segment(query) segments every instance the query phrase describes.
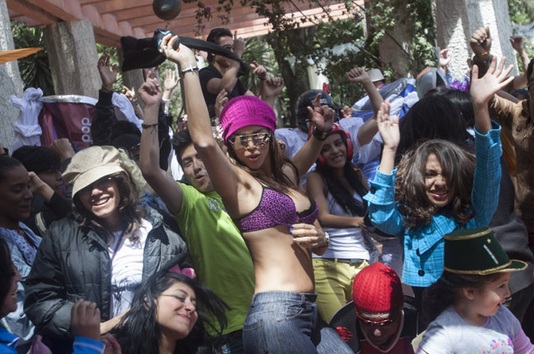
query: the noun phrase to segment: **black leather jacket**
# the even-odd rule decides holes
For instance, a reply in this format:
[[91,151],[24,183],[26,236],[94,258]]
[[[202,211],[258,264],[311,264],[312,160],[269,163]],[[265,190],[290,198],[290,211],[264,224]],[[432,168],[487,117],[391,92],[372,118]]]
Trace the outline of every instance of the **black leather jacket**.
[[[26,294],[24,305],[27,314],[45,340],[46,344],[52,343],[58,353],[71,348],[72,337],[70,333],[71,310],[74,303],[82,298],[96,303],[100,309],[102,322],[108,320],[110,315],[111,289],[111,262],[106,243],[100,235],[103,231],[91,226],[83,225],[72,219],[63,219],[52,224],[42,241],[30,273],[24,285]],[[186,244],[179,235],[171,231],[163,224],[161,215],[151,209],[146,208],[144,218],[153,224],[153,228],[148,234],[144,249],[143,270],[143,280],[170,263],[180,262],[181,268],[191,265],[183,259],[188,259]],[[57,342],[67,342],[56,348]]]

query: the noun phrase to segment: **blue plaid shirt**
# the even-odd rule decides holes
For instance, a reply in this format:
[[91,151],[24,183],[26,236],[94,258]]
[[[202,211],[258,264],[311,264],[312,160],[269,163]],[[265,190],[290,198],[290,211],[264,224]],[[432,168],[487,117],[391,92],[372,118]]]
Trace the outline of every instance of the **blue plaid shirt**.
[[389,175],[377,172],[375,179],[371,183],[370,191],[364,198],[369,203],[369,215],[373,224],[385,233],[403,238],[404,250],[404,260],[402,281],[410,286],[421,287],[427,287],[433,283],[441,276],[444,266],[444,235],[458,228],[471,228],[489,225],[498,204],[501,175],[500,158],[502,151],[500,136],[500,126],[493,122],[493,129],[484,135],[476,132],[476,165],[473,180],[473,189],[471,193],[471,199],[473,207],[476,213],[474,218],[464,225],[457,224],[449,210],[443,210],[433,216],[430,225],[414,229],[405,229],[402,216],[396,207],[394,187],[395,183],[396,169]]

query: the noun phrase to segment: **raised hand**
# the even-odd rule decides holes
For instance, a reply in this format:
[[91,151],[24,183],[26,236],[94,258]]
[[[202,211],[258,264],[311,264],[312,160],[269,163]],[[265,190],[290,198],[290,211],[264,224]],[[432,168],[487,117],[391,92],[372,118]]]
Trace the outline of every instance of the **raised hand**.
[[169,91],[171,91],[175,89],[179,82],[179,79],[176,74],[176,71],[171,69],[166,69],[163,76],[164,80],[163,82],[164,86],[164,90]]
[[492,60],[487,72],[482,78],[478,78],[478,68],[475,64],[472,69],[472,75],[470,91],[471,97],[474,104],[477,105],[487,104],[496,92],[500,90],[510,83],[515,78],[509,75],[513,68],[513,64],[505,68],[506,58],[503,57],[498,65],[496,56]]
[[378,129],[382,138],[385,147],[393,148],[396,149],[399,143],[400,139],[399,122],[396,116],[390,118],[390,103],[387,101],[383,101],[377,115],[377,119]]
[[307,107],[309,114],[311,118],[311,123],[315,125],[319,131],[324,132],[330,132],[332,128],[334,121],[335,111],[330,107],[326,105],[321,105],[320,102],[321,94],[317,94],[314,101],[314,107]]
[[234,34],[234,40],[233,49],[234,53],[240,57],[241,57],[244,51],[245,47],[245,40],[241,37],[237,37],[237,31],[235,31]]
[[511,36],[510,38],[510,42],[512,46],[512,47],[515,51],[520,52],[524,49],[523,42],[523,37],[521,36]]
[[264,66],[257,63],[258,62],[254,60],[250,65],[250,67],[253,71],[253,74],[259,78],[261,80],[266,80],[267,78],[267,72]]
[[123,92],[123,93],[127,99],[131,101],[135,100],[135,91],[133,87],[131,89],[129,88],[125,85],[124,84],[122,88]]
[[446,48],[441,50],[440,51],[439,63],[438,64],[440,69],[441,69],[445,72],[447,68],[447,67],[450,62],[452,58],[452,55],[449,55],[449,50],[450,49]]
[[74,149],[71,142],[68,138],[61,138],[56,140],[51,144],[49,148],[55,152],[60,156],[61,162],[62,163],[67,159],[72,157],[75,153]]
[[228,101],[228,92],[224,89],[222,89],[219,93],[216,98],[215,105],[214,110],[215,108],[215,113],[217,117],[220,117],[220,113]]
[[179,40],[179,36],[172,36],[171,34],[167,34],[167,35],[163,37],[160,46],[160,52],[166,56],[166,58],[180,65],[180,69],[182,70],[189,67],[193,67],[197,66],[196,58],[192,50],[183,44],[179,44],[178,48],[175,51],[173,48],[174,44]]
[[113,84],[117,81],[117,65],[110,66],[110,57],[104,53],[99,59],[97,65],[98,69],[102,82],[102,90],[112,91]]
[[491,47],[492,39],[491,39],[489,27],[482,27],[474,31],[470,39],[470,45],[475,55],[479,56],[480,55],[485,55],[490,53]]
[[162,96],[162,92],[158,78],[147,78],[147,80],[142,84],[138,90],[139,95],[145,104],[145,106],[152,106],[159,105],[161,101]]
[[283,89],[284,85],[284,81],[282,78],[278,77],[268,77],[264,82],[264,86],[262,92],[262,98],[265,97],[276,97],[280,94]]
[[346,72],[346,76],[350,82],[356,83],[360,83],[360,84],[366,81],[370,81],[368,75],[363,67],[356,67]]

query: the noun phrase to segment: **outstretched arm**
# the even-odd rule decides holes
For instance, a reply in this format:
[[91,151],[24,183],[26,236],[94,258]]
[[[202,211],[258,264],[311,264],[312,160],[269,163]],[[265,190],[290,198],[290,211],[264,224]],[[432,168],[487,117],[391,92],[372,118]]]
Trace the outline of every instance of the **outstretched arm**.
[[390,117],[390,102],[384,101],[381,105],[377,118],[378,129],[382,138],[384,144],[381,161],[379,167],[379,172],[390,175],[394,167],[395,156],[400,139],[399,122],[397,117]]
[[517,76],[514,80],[514,89],[519,89],[525,87],[527,84],[527,73],[528,65],[530,61],[528,54],[524,47],[523,42],[523,36],[513,36],[509,39],[514,50],[519,54],[522,66],[523,73]]
[[[223,74],[221,78],[213,78],[208,81],[207,86],[208,91],[213,94],[217,94],[223,89],[230,93],[234,88],[238,81],[238,75],[240,67],[240,63],[237,61],[228,58],[226,59],[228,68],[226,70]],[[196,58],[195,60],[195,66],[196,64]]]
[[345,73],[350,82],[358,83],[362,85],[368,96],[374,111],[374,116],[359,128],[357,136],[360,147],[361,146],[368,144],[378,132],[378,128],[376,118],[382,102],[385,101],[369,78],[363,67],[356,67]]
[[497,58],[493,58],[486,73],[482,78],[478,78],[479,74],[479,69],[477,65],[474,65],[472,69],[472,76],[470,92],[473,104],[475,116],[475,126],[478,132],[485,135],[492,127],[490,118],[488,103],[494,96],[496,92],[500,90],[512,81],[515,77],[509,75],[514,65],[510,65],[504,69],[505,61],[503,57],[497,66]]
[[114,110],[114,106],[112,102],[113,86],[117,78],[117,67],[110,64],[110,58],[105,53],[98,59],[98,69],[102,82],[102,86],[99,92],[99,99],[95,106],[96,110],[96,113],[91,125],[91,133],[94,145],[111,145],[111,127],[116,121]]
[[145,179],[154,190],[163,200],[172,215],[176,215],[180,210],[183,196],[183,192],[179,184],[174,181],[170,174],[160,168],[159,164],[160,156],[160,152],[158,134],[158,121],[159,107],[162,95],[161,87],[157,78],[147,78],[146,82],[142,84],[138,91],[140,98],[144,101],[145,107],[143,129],[141,140],[140,155],[139,166]]
[[328,134],[332,129],[334,114],[333,109],[325,105],[321,107],[320,100],[321,95],[319,93],[314,100],[314,108],[308,107],[308,113],[314,126],[314,132],[304,145],[295,155],[292,160],[298,170],[299,176],[303,176],[313,164],[319,155],[323,144]]
[[208,110],[204,100],[198,98],[203,96],[198,74],[198,70],[188,69],[196,66],[196,59],[191,49],[181,44],[174,51],[173,46],[178,40],[177,36],[172,37],[168,35],[163,38],[160,48],[168,59],[179,64],[182,75],[185,99],[185,103],[188,116],[188,128],[195,147],[209,174],[216,191],[221,195],[226,205],[238,205],[237,201],[237,197],[239,178],[235,166],[233,166],[222,150],[213,136]]

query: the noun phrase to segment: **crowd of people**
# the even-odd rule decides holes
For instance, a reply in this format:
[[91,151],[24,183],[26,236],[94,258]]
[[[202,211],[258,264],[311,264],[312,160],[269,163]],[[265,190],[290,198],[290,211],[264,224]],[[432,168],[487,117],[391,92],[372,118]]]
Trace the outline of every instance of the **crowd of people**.
[[[10,155],[0,152],[0,353],[237,354],[244,353],[401,353],[534,353],[534,235],[531,167],[532,113],[534,97],[516,98],[518,88],[529,87],[534,74],[519,37],[510,39],[524,64],[524,74],[510,77],[513,66],[491,55],[491,37],[488,27],[475,30],[470,42],[474,55],[467,85],[456,83],[446,70],[452,56],[442,49],[437,67],[424,69],[415,80],[400,79],[388,85],[380,70],[356,67],[345,73],[349,83],[361,85],[367,95],[353,105],[338,104],[323,90],[309,90],[301,94],[295,108],[298,128],[278,128],[274,103],[285,84],[255,61],[249,65],[260,89],[254,93],[241,81],[244,41],[223,28],[212,30],[207,40],[236,54],[232,58],[209,52],[207,67],[199,68],[196,53],[169,33],[158,42],[160,54],[177,65],[178,74],[168,69],[160,80],[156,68],[144,69],[144,82],[138,89],[125,88],[125,96],[113,91],[118,72],[105,54],[97,62],[102,84],[91,125],[92,146],[76,151],[68,139],[59,139],[49,146],[22,146]],[[168,114],[168,103],[180,81],[187,122],[176,130]]]

